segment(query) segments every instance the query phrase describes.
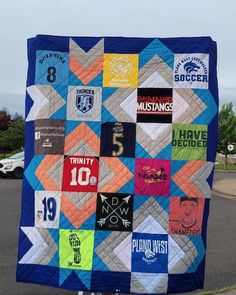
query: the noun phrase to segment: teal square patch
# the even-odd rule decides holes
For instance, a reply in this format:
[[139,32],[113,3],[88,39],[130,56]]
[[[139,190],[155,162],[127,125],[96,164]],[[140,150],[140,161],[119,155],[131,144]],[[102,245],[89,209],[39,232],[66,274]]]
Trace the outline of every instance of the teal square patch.
[[69,59],[68,54],[69,53],[56,51],[38,50],[36,53],[36,65],[35,80],[35,84],[48,85],[46,84],[53,85],[67,85],[68,83],[68,61]]

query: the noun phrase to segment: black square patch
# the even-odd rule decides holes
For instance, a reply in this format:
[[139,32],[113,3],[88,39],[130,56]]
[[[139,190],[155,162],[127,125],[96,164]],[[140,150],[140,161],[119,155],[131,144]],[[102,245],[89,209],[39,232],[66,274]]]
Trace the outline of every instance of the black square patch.
[[101,230],[124,231],[132,231],[132,227],[133,205],[133,195],[129,194],[111,193],[98,193],[97,199],[96,220],[96,230]]
[[137,103],[137,122],[154,123],[172,123],[173,94],[172,96],[173,90],[170,88],[138,88]]
[[135,157],[135,143],[136,125],[133,123],[110,122],[107,122],[102,124],[101,129],[101,156],[128,157]]
[[56,154],[63,155],[64,153],[64,144],[65,128],[65,124],[64,120],[40,119],[42,120],[36,120],[35,123],[35,154]]

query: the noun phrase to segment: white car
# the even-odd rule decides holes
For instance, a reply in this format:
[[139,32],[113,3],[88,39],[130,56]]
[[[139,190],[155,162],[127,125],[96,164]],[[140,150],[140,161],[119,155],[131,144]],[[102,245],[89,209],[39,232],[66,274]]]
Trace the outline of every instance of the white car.
[[24,161],[24,152],[20,152],[8,158],[0,160],[0,176],[4,177],[8,176],[12,176],[15,178],[19,179],[23,177]]

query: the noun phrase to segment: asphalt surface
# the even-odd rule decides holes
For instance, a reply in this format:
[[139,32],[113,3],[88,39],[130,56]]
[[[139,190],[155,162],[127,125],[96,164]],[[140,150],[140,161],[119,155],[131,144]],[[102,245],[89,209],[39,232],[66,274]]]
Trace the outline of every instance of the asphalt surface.
[[231,173],[231,172],[216,171],[215,169],[214,177],[214,181],[227,180],[232,180],[236,181],[236,172]]
[[[50,295],[69,294],[78,294],[76,292],[41,286],[28,284],[16,283],[15,278],[15,273],[17,257],[18,235],[18,228],[20,216],[21,198],[21,187],[22,181],[13,179],[0,179],[0,196],[1,200],[0,213],[0,220],[1,224],[0,229],[0,249],[1,253],[0,258],[0,295],[40,295],[46,294]],[[205,285],[204,290],[212,290],[219,289],[230,286],[236,285],[236,200],[217,197],[213,195],[211,203],[210,214],[208,228],[208,242],[206,268]],[[218,177],[225,177],[225,175]]]
[[56,295],[77,294],[77,292],[43,286],[28,284],[16,283],[15,277],[17,256],[18,238],[18,227],[20,218],[21,198],[21,189],[22,181],[14,179],[0,179],[0,196],[1,200],[0,213],[0,254],[0,295],[44,295]]

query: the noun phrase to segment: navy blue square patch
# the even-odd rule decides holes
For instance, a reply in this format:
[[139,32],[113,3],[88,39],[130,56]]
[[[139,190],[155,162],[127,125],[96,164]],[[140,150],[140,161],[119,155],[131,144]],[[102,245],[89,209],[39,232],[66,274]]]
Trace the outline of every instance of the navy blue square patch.
[[167,293],[175,293],[190,292],[197,289],[202,289],[204,284],[204,273],[203,269],[199,269],[198,271],[194,273],[176,274],[169,274],[168,277],[168,288]]
[[136,125],[133,123],[111,122],[107,122],[102,124],[101,129],[101,156],[127,157],[135,157],[135,143]]
[[134,231],[132,239],[132,272],[155,273],[168,273],[168,235],[162,234],[157,234],[135,233]]

